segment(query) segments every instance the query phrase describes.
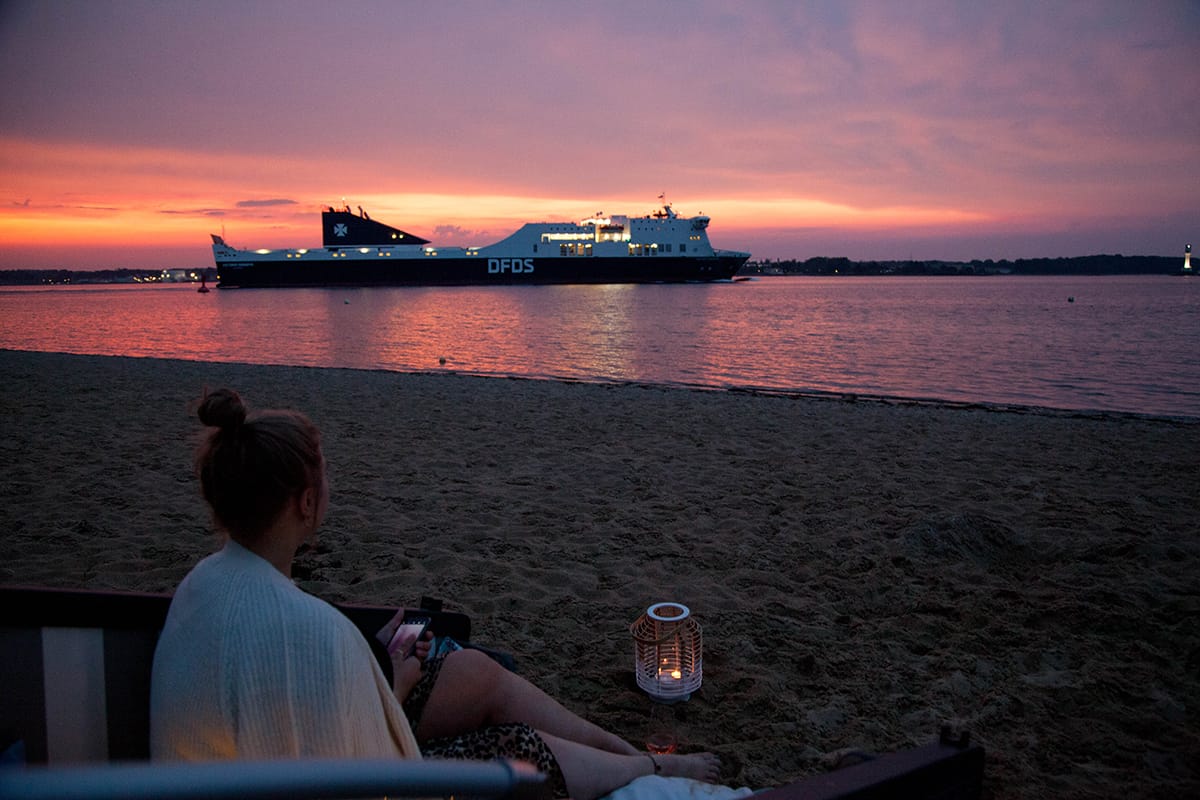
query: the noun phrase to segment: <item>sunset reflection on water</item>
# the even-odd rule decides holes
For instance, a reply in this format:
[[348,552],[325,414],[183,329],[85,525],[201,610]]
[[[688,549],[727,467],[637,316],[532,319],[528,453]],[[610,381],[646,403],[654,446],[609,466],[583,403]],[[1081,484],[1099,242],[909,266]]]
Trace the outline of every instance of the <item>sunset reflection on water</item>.
[[128,286],[21,288],[0,290],[0,347],[106,355],[152,356],[196,360],[417,371],[768,389],[1200,415],[1200,282],[1162,276],[1110,278],[770,278],[739,284],[252,290],[197,293],[192,286]]

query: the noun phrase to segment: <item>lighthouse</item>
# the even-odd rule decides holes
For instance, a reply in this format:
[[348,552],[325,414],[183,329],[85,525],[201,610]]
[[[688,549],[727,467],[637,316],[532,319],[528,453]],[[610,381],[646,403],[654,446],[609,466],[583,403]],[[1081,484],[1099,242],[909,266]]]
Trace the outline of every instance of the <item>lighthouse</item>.
[[1186,244],[1185,249],[1183,271],[1186,274],[1191,273],[1192,270],[1190,262],[1191,250],[1191,244]]

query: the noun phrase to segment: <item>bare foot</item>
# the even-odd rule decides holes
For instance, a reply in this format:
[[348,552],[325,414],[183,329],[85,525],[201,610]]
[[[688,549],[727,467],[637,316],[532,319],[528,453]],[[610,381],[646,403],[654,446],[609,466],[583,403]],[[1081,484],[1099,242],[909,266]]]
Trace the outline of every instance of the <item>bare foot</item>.
[[712,753],[705,752],[685,755],[673,754],[655,755],[650,757],[660,768],[658,774],[669,777],[683,777],[710,783],[716,783],[719,778],[720,764],[720,758]]

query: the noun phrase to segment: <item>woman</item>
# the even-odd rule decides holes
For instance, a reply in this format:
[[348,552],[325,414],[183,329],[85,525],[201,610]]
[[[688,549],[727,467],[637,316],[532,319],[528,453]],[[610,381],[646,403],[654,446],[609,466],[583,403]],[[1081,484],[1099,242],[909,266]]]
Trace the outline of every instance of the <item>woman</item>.
[[651,773],[715,781],[720,763],[711,753],[649,756],[580,717],[478,651],[462,650],[428,662],[428,641],[419,643],[413,656],[398,650],[393,656],[394,677],[390,686],[357,628],[331,606],[301,591],[291,581],[292,560],[300,546],[314,537],[328,506],[328,491],[318,429],[303,415],[292,411],[248,412],[236,392],[225,389],[206,394],[197,410],[202,423],[213,428],[197,452],[196,468],[217,528],[228,536],[224,549],[201,561],[178,586],[155,654],[151,692],[151,744],[153,757],[198,760],[227,758],[400,757],[510,758],[530,761],[550,777],[556,795],[589,800]]

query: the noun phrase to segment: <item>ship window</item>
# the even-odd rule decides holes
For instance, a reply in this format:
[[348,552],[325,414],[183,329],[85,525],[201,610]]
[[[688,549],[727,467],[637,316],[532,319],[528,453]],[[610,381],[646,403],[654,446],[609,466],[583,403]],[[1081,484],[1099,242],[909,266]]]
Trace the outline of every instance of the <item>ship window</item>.
[[533,252],[537,253],[538,246],[535,242],[533,245]]
[[686,244],[682,243],[680,245],[680,252],[682,253],[686,251]]

